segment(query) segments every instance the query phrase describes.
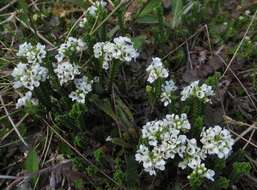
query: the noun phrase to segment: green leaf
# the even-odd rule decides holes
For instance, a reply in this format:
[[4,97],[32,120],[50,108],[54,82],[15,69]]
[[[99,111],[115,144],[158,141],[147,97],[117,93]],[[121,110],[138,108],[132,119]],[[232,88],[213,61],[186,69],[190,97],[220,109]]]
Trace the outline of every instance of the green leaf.
[[27,157],[25,161],[25,169],[30,172],[34,172],[38,171],[39,167],[39,159],[37,153],[33,148],[32,150],[30,150]]
[[161,5],[160,2],[161,1],[155,0],[150,0],[142,11],[140,12],[139,16],[142,17],[143,17],[153,12],[157,7]]
[[215,182],[211,185],[210,190],[215,190],[228,189],[228,188],[230,184],[230,180],[222,176],[219,177],[219,178],[215,180]]
[[139,177],[137,171],[137,169],[138,163],[135,161],[134,156],[130,156],[127,160],[127,163],[126,178],[128,189],[138,189],[138,185],[139,181],[138,182]]
[[116,145],[118,145],[125,148],[130,148],[134,147],[130,144],[126,142],[121,138],[112,138],[112,141],[111,142]]
[[235,182],[243,175],[249,174],[251,169],[251,166],[249,162],[234,162],[233,165],[233,167],[230,178],[231,178],[232,181]]
[[145,41],[147,37],[145,35],[141,35],[133,38],[132,39],[133,44],[136,49],[141,49],[143,44]]
[[119,119],[122,123],[123,124],[128,127],[132,127],[133,125],[134,120],[133,115],[130,110],[127,106],[120,98],[116,97],[116,106],[115,104],[117,111],[117,115]]
[[177,27],[181,22],[183,9],[183,1],[179,0],[173,0],[172,2],[173,12],[172,27],[173,28]]
[[96,96],[91,96],[93,97],[89,100],[94,103],[95,103],[96,106],[106,114],[112,118],[113,120],[118,121],[118,119],[114,112],[111,104],[109,100],[107,99],[100,100],[102,99],[100,99]]
[[144,24],[155,24],[159,23],[158,17],[156,16],[146,15],[148,16],[139,17],[136,21],[137,23]]
[[29,12],[28,5],[26,1],[27,0],[19,0],[18,2],[19,14],[20,12],[19,17],[24,23],[26,23],[28,26],[29,24]]

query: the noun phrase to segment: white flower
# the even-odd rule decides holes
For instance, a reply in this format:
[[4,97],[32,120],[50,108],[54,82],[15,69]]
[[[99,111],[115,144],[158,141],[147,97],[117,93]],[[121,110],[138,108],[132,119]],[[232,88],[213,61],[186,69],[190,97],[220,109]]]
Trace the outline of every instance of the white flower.
[[198,176],[202,178],[204,177],[212,181],[214,181],[214,178],[213,178],[215,174],[216,173],[212,170],[211,169],[207,169],[204,163],[200,164],[199,164],[188,177],[189,179],[194,177]]
[[184,113],[180,115],[181,116],[174,114],[167,114],[164,120],[165,123],[171,127],[181,131],[186,132],[191,129],[191,126],[187,118],[187,115]]
[[84,28],[86,24],[88,21],[86,17],[83,17],[79,23],[79,27]]
[[32,46],[31,43],[29,43],[25,42],[19,46],[19,49],[17,53],[17,56],[24,57],[27,59],[28,63],[34,64],[41,63],[46,56],[46,54],[45,45],[39,44],[38,42],[36,46]]
[[95,2],[87,9],[88,14],[94,17],[95,17],[98,10],[98,9],[103,8],[105,8],[107,4],[106,2],[102,0],[99,0]]
[[69,94],[69,98],[73,99],[71,100],[74,101],[75,101],[79,103],[84,104],[85,103],[85,99],[86,95],[80,90],[75,90],[77,91],[73,91]]
[[130,62],[133,60],[131,59],[136,59],[139,55],[139,54],[135,48],[134,49],[133,44],[130,38],[126,37],[119,36],[113,40],[116,46],[116,52],[114,52],[114,56],[115,58],[125,62]]
[[75,78],[74,83],[77,89],[81,90],[83,93],[87,94],[92,91],[92,85],[93,81],[88,79],[86,76],[81,77],[83,78],[76,79]]
[[151,174],[155,174],[155,169],[164,170],[165,168],[166,160],[170,159],[174,159],[176,154],[183,156],[186,149],[187,139],[186,135],[179,134],[183,131],[187,131],[190,127],[186,114],[182,114],[180,116],[173,114],[171,115],[167,115],[164,119],[160,120],[147,122],[142,129],[142,136],[145,144],[141,144],[136,156],[137,161],[142,162],[145,170]]
[[142,161],[145,171],[147,172],[151,175],[156,175],[156,169],[161,170],[161,171],[165,170],[165,165],[166,163],[159,154],[158,151],[158,149],[154,149],[154,150],[150,152],[148,148],[144,145],[140,145],[135,156],[135,158],[140,164]]
[[213,127],[207,128],[203,128],[203,129],[201,133],[201,140],[200,140],[203,145],[203,147],[202,148],[205,153],[211,155],[215,154],[220,158],[227,158],[231,152],[232,151],[232,147],[234,143],[234,141],[231,136],[230,132],[226,129],[223,129],[219,126],[215,126]]
[[14,78],[14,85],[13,83],[14,88],[19,88],[23,86],[24,87],[30,90],[32,90],[36,87],[39,87],[41,81],[45,81],[47,79],[48,75],[48,69],[44,67],[39,65],[40,64],[35,64],[31,65],[27,64],[19,63],[14,69],[12,73],[12,75]]
[[[80,75],[79,66],[72,64],[69,62],[61,62],[63,63],[58,63],[56,69],[55,67],[54,71],[56,74],[59,80],[61,86],[66,83],[74,79],[76,75]],[[56,66],[55,64],[54,66]]]
[[111,142],[112,141],[112,137],[110,136],[108,136],[105,141],[107,142]]
[[59,50],[58,48],[58,53],[55,57],[57,60],[57,62],[62,62],[66,56],[68,59],[70,55],[74,52],[81,52],[86,49],[86,44],[82,39],[78,39],[73,37],[69,37],[67,41],[67,42],[64,43],[60,45]]
[[73,101],[78,101],[76,102],[80,103],[84,104],[85,102],[86,95],[92,91],[92,85],[93,81],[92,80],[90,81],[85,75],[84,77],[77,79],[74,80],[74,83],[77,89],[76,90],[71,92],[69,96],[72,100]]
[[160,58],[156,57],[154,58],[152,58],[152,63],[148,66],[146,70],[149,74],[147,81],[150,83],[152,83],[158,79],[159,78],[167,78],[169,74],[167,69],[165,69],[162,62]]
[[183,147],[183,151],[181,151],[179,155],[183,160],[180,162],[179,163],[178,167],[184,169],[188,167],[192,169],[194,169],[199,165],[201,164],[202,160],[204,160],[203,156],[202,158],[201,149],[197,146],[197,142],[196,139],[192,138],[194,139],[186,139],[186,142],[182,142],[184,143],[180,145]]
[[162,86],[162,92],[160,98],[161,98],[161,102],[163,102],[165,107],[171,103],[171,93],[177,90],[177,86],[176,88],[174,81],[172,80],[168,80],[170,81],[165,81],[165,82]]
[[33,98],[32,97],[32,93],[33,92],[29,91],[25,93],[25,95],[18,99],[17,103],[16,104],[16,108],[19,108],[26,105],[26,104],[30,102],[34,105],[37,105],[38,104],[38,100]]
[[139,55],[139,54],[135,48],[133,46],[132,40],[126,37],[120,37],[122,36],[115,38],[114,38],[113,42],[99,42],[95,44],[93,48],[94,50],[94,54],[95,58],[102,58],[103,63],[102,67],[104,68],[102,69],[108,70],[109,68],[109,66],[112,60],[118,60],[126,63],[131,62],[131,61],[136,59]]
[[213,91],[212,87],[205,84],[201,84],[203,85],[199,86],[199,81],[195,81],[190,84],[190,85],[185,87],[181,93],[181,101],[184,101],[192,96],[195,97],[196,97],[202,100],[206,103],[207,102],[211,102],[210,98],[209,97],[214,95],[214,91]]
[[251,11],[250,10],[246,10],[245,13],[245,15],[249,16],[251,13]]

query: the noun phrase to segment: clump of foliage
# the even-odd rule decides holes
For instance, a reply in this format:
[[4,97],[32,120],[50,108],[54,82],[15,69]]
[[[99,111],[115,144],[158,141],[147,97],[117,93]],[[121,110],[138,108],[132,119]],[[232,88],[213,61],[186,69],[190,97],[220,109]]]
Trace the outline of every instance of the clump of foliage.
[[[257,39],[253,24],[256,19],[255,4],[248,10],[239,9],[236,16],[231,13],[230,6],[234,6],[233,0],[229,1],[232,5],[216,0],[176,0],[172,1],[140,0],[53,1],[40,3],[21,0],[7,3],[3,10],[14,10],[16,13],[1,22],[4,27],[0,26],[7,37],[0,40],[3,47],[0,51],[7,54],[2,56],[0,64],[2,70],[10,72],[7,76],[1,77],[1,91],[6,93],[0,96],[5,115],[0,118],[6,128],[0,130],[1,143],[17,136],[10,136],[13,130],[18,135],[20,147],[14,150],[23,164],[13,168],[7,176],[8,181],[19,172],[22,172],[21,177],[14,178],[18,183],[5,182],[0,184],[9,188],[15,187],[19,189],[69,188],[76,189],[186,189],[228,189],[233,186],[244,187],[241,182],[243,176],[253,176],[253,167],[252,152],[244,149],[254,144],[253,139],[255,127],[248,122],[254,123],[257,115],[256,99],[250,97],[256,94],[255,40]],[[10,166],[9,161],[2,157],[0,165],[6,172]],[[17,102],[11,103],[13,112],[9,114],[4,99]],[[11,150],[8,143],[0,150],[1,154],[8,154]],[[251,76],[250,80],[243,81],[246,66]],[[242,132],[232,126],[248,126],[248,131]],[[222,114],[231,116],[237,120],[222,119]],[[241,138],[248,144],[238,143]],[[244,101],[243,96],[247,96],[250,100]],[[250,5],[237,3],[241,7]],[[12,33],[12,27],[16,27],[16,31]],[[12,48],[7,48],[7,44],[11,44]],[[21,118],[21,122],[13,123]],[[239,78],[234,70],[239,72]],[[14,19],[11,23],[7,20]]]

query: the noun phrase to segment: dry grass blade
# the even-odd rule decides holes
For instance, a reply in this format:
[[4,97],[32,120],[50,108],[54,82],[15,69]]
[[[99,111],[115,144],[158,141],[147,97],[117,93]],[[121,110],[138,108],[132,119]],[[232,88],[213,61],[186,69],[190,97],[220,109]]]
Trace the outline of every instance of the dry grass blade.
[[15,3],[17,2],[17,0],[13,0],[11,1],[3,7],[0,9],[0,13],[1,12],[5,10]]
[[251,102],[256,110],[257,112],[257,108],[254,102],[254,101],[248,91],[240,80],[235,73],[229,66],[230,65],[227,65],[225,61],[220,55],[216,54],[220,60],[224,63],[225,67],[226,65],[228,69],[233,75],[239,83],[240,85],[243,89],[249,98]]
[[8,112],[7,108],[6,107],[3,99],[1,93],[0,96],[0,101],[3,106],[3,108],[5,112],[6,116],[7,114],[8,119],[10,122],[13,128],[21,141],[28,149],[28,145],[24,139],[21,135],[18,129],[17,130],[17,126],[16,126]]
[[[86,161],[86,162],[94,167],[104,176],[118,186],[120,186],[117,182],[104,172],[101,170],[94,164],[82,154],[72,145],[57,132],[45,119],[44,121],[51,130],[66,144],[77,154]],[[55,125],[54,122],[53,124]]]
[[250,29],[253,24],[255,19],[256,19],[257,11],[257,9],[252,17],[251,21],[248,26],[246,32],[245,32],[243,37],[236,49],[233,55],[233,56],[227,66],[222,76],[220,77],[223,78],[233,62],[237,55],[237,54],[241,47],[246,37],[249,32]]

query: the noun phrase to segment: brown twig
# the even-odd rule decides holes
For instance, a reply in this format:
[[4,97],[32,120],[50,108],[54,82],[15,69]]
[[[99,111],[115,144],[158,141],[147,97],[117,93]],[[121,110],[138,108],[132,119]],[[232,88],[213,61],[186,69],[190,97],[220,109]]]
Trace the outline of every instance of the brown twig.
[[254,22],[255,18],[256,18],[257,10],[256,10],[253,16],[252,17],[252,18],[242,39],[238,45],[233,55],[226,68],[222,76],[220,77],[223,78],[233,62],[237,55],[237,54],[241,47],[245,39],[245,38],[247,35],[251,27]]
[[17,126],[16,126],[8,112],[7,108],[6,107],[3,99],[1,93],[0,96],[0,101],[3,106],[4,112],[5,110],[5,114],[6,114],[8,119],[12,126],[14,130],[23,144],[28,148],[29,147],[28,145],[22,136],[17,128]]

